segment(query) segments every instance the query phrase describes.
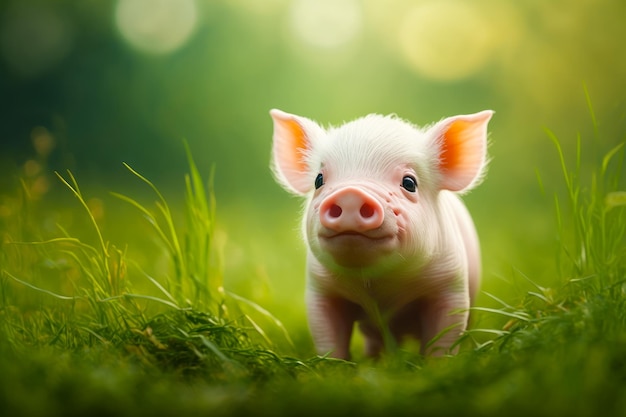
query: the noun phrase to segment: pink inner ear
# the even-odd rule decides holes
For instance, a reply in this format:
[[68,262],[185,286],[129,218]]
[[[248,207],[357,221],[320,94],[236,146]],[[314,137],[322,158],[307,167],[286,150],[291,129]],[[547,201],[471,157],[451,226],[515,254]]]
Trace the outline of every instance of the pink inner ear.
[[306,153],[308,146],[308,140],[302,126],[295,120],[291,119],[289,120],[284,120],[282,127],[291,138],[290,143],[285,146],[281,146],[281,158],[290,169],[299,172],[304,172],[307,170]]
[[307,135],[307,131],[303,123],[306,123],[306,119],[298,120],[297,116],[292,115],[278,110],[272,110],[270,113],[274,121],[273,150],[274,170],[277,175],[277,179],[289,190],[298,194],[305,194],[310,190],[313,185],[308,175],[308,162],[307,157],[310,150],[310,140]]
[[459,116],[451,121],[442,133],[441,138],[440,168],[443,175],[443,188],[455,191],[460,191],[469,187],[479,178],[485,164],[486,154],[486,146],[487,124],[492,115],[492,111],[486,111],[468,116]]

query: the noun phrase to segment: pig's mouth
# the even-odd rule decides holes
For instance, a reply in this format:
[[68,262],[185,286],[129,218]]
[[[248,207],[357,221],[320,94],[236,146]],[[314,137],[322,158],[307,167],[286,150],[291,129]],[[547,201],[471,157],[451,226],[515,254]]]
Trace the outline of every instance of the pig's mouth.
[[372,234],[364,233],[353,231],[342,231],[344,232],[320,233],[319,235],[320,239],[333,240],[333,239],[346,240],[362,240],[366,242],[375,242],[393,238],[393,235]]
[[331,255],[335,262],[344,267],[362,267],[374,264],[382,257],[392,252],[396,249],[396,236],[391,234],[369,233],[362,233],[353,231],[321,233],[318,236],[321,249]]

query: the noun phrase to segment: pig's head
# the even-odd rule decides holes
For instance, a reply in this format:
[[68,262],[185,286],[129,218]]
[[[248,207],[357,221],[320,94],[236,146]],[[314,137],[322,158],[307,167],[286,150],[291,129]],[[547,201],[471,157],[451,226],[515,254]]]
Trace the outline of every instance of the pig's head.
[[493,112],[489,111],[447,118],[423,130],[392,116],[369,115],[335,128],[324,129],[309,119],[273,109],[270,113],[274,123],[272,168],[279,183],[290,192],[307,197],[304,219],[305,236],[313,255],[320,264],[332,271],[342,273],[356,273],[363,276],[410,262],[414,268],[428,261],[441,245],[441,225],[450,214],[441,213],[439,198],[441,190],[464,192],[474,187],[481,178],[486,164],[487,124]]

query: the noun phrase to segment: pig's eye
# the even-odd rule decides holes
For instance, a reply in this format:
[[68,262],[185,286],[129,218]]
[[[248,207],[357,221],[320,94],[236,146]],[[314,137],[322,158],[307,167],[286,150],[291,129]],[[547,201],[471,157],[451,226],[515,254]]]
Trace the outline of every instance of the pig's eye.
[[402,182],[401,186],[406,190],[412,193],[416,192],[417,188],[417,183],[416,179],[412,176],[404,176],[402,180]]
[[324,179],[322,173],[319,173],[315,179],[315,184],[314,182],[315,188],[316,189],[318,189],[324,185]]

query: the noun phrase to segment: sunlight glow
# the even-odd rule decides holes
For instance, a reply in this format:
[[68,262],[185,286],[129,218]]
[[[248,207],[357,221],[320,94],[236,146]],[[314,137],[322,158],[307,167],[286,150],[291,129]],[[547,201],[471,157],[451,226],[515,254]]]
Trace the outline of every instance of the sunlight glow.
[[356,0],[295,0],[292,4],[290,20],[291,30],[304,42],[312,46],[324,49],[333,49],[343,46],[356,38],[362,28],[363,21],[362,5]]
[[172,52],[186,43],[195,29],[198,18],[197,6],[195,0],[119,0],[115,12],[115,24],[122,35],[133,47],[142,51],[157,54],[164,54]]
[[444,81],[451,81],[463,79],[473,75],[485,66],[492,54],[495,45],[493,33],[485,16],[481,15],[478,9],[470,3],[459,0],[446,0],[440,1],[430,0],[413,7],[405,16],[399,28],[399,45],[409,65],[426,78]]

